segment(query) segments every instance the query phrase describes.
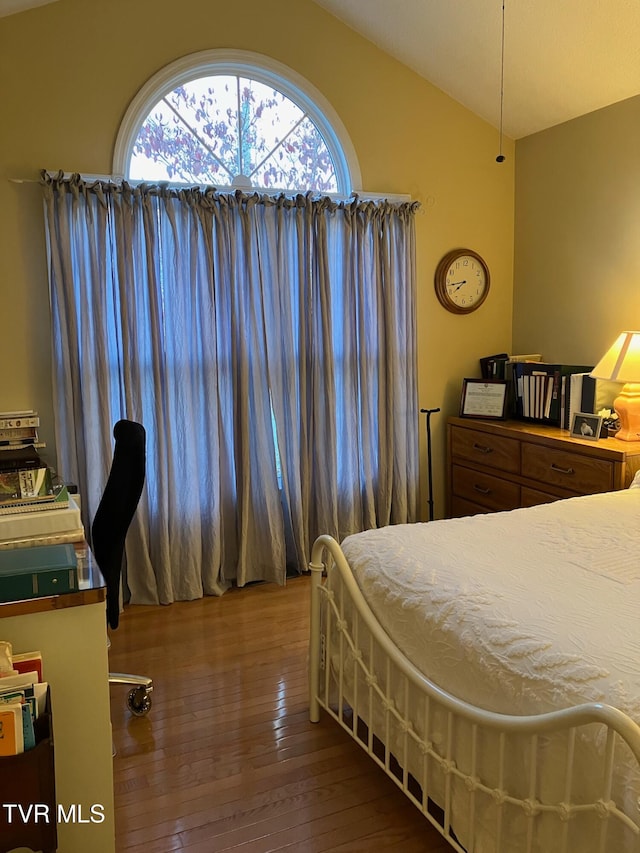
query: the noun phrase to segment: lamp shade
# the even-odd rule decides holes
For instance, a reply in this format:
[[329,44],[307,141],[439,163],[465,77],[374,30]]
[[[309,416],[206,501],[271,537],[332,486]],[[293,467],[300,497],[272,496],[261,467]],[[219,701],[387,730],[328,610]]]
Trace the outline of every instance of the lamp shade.
[[614,343],[596,365],[590,375],[595,378],[605,379],[623,383],[640,383],[640,331],[625,331],[620,334]]

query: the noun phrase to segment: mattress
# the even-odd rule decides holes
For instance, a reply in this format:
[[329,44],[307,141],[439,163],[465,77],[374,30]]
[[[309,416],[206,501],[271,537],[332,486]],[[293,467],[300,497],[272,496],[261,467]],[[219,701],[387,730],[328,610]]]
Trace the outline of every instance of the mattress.
[[[515,511],[419,524],[392,526],[347,537],[341,546],[366,601],[393,642],[420,671],[441,688],[475,706],[506,714],[533,714],[593,701],[615,705],[640,723],[640,630],[636,613],[640,599],[640,488],[582,497]],[[529,847],[527,821],[518,809],[510,813],[504,826],[510,853],[548,853],[550,849],[578,850],[637,851],[637,841],[615,828],[610,831],[606,846],[593,845],[600,821],[568,821],[569,844],[556,848],[559,823],[552,819],[538,820],[537,842]],[[562,800],[566,755],[561,736],[541,740],[546,763],[537,794],[547,803]],[[603,754],[603,731],[587,730],[586,748],[575,768],[574,802],[586,802],[594,797],[590,779]],[[617,754],[613,795],[632,810],[640,791],[640,773],[628,750]],[[492,853],[497,849],[494,806],[488,801],[476,808],[478,829],[473,848],[476,853]],[[513,744],[507,787],[523,798],[530,767],[524,746]],[[462,785],[454,794],[454,826],[464,844],[469,798]],[[495,746],[486,742],[480,760],[484,777],[493,785],[499,777]],[[400,708],[403,704],[419,730],[423,702],[417,693],[404,700],[398,688],[393,702]],[[461,725],[456,732],[461,757],[469,752],[469,729]],[[374,716],[366,720],[383,739],[383,720]],[[420,754],[407,756],[408,771],[420,768]],[[436,803],[443,791],[436,779]],[[434,728],[445,731],[444,717]],[[392,752],[401,741],[390,738]],[[381,675],[384,670],[376,661],[374,670]]]
[[640,488],[581,497],[519,510],[420,524],[391,526],[346,537],[341,545],[367,602],[390,637],[405,655],[440,687],[469,702],[489,710],[512,714],[538,713],[593,700],[615,705],[640,723]]

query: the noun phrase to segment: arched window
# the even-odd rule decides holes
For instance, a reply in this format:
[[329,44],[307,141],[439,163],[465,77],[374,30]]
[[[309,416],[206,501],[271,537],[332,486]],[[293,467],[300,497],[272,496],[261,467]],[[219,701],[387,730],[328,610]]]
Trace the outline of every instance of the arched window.
[[120,130],[114,156],[114,172],[133,180],[168,181],[172,183],[205,184],[222,188],[305,191],[348,195],[360,186],[359,170],[352,144],[339,118],[323,96],[295,72],[266,57],[246,52],[212,50],[184,57],[152,77],[130,105]]

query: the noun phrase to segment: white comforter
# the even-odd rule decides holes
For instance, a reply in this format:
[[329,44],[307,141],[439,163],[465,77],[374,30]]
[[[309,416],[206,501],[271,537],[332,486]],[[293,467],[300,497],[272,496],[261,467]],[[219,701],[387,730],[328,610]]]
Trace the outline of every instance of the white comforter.
[[589,701],[601,701],[617,706],[640,723],[640,488],[570,499],[523,510],[421,524],[392,526],[347,537],[341,545],[368,603],[387,632],[404,654],[439,686],[474,705],[509,714],[536,713]]

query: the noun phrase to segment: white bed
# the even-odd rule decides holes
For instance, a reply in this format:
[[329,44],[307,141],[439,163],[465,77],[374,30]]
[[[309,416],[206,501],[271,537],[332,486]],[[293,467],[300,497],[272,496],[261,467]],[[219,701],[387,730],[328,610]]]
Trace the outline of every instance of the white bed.
[[640,487],[568,500],[510,512],[372,530],[346,538],[340,547],[329,536],[318,539],[312,558],[311,719],[318,719],[320,706],[328,711],[366,748],[458,850],[480,853],[626,853],[640,850],[640,730],[633,720],[640,722]]

